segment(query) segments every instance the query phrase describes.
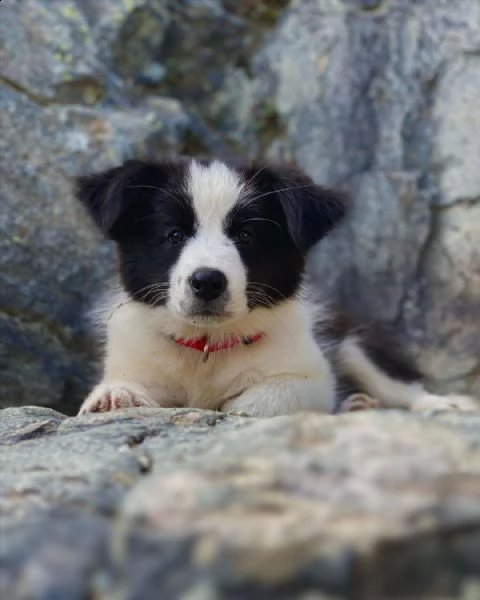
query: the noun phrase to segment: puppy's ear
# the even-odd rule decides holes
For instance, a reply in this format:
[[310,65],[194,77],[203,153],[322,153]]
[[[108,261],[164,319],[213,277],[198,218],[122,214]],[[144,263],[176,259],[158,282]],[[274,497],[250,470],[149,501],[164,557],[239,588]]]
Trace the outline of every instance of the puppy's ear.
[[126,162],[121,166],[91,175],[78,177],[75,181],[74,193],[76,197],[86,208],[98,228],[109,238],[115,239],[118,222],[127,210],[134,197],[141,197],[137,190],[133,189],[132,186],[148,183],[151,178],[153,166],[141,161],[131,160]]
[[251,168],[251,182],[267,200],[269,196],[275,197],[282,207],[290,235],[299,249],[305,253],[316,243],[330,232],[342,219],[345,215],[348,207],[348,199],[346,195],[340,192],[323,187],[314,183],[312,179],[297,169],[284,166],[280,167],[269,166],[262,169]]

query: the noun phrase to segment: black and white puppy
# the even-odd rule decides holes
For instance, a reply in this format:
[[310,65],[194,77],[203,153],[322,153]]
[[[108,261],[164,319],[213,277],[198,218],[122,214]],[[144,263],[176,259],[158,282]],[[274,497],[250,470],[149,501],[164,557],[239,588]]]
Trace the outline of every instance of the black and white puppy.
[[432,396],[423,389],[417,370],[396,350],[396,346],[323,306],[310,301],[303,284],[305,258],[310,248],[330,231],[343,217],[347,207],[345,196],[315,184],[308,176],[286,167],[239,167],[216,160],[185,159],[172,162],[149,163],[135,160],[102,173],[78,178],[76,194],[103,233],[117,244],[122,291],[108,298],[105,312],[106,346],[103,378],[81,406],[81,413],[136,406],[165,407],[181,406],[245,412],[257,416],[283,415],[306,409],[332,413],[348,394],[365,393],[380,405],[415,409],[474,408],[474,402],[466,398]]

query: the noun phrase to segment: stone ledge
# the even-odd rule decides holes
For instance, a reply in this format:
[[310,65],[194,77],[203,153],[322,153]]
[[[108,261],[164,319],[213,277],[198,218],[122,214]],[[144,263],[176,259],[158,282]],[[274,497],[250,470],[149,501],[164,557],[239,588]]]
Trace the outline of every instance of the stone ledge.
[[480,592],[480,415],[466,414],[415,415],[398,412],[368,412],[337,416],[306,414],[262,420],[187,409],[142,409],[70,418],[43,407],[8,408],[0,412],[0,525],[0,583],[8,598],[90,597],[111,598],[116,594],[137,599],[156,597],[160,589],[164,598],[289,598],[436,598],[477,597]]

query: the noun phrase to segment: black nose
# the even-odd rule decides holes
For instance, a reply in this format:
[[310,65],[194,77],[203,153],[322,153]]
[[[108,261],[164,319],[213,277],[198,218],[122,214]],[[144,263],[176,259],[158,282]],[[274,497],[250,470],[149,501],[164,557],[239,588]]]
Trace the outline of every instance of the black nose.
[[196,297],[205,301],[210,301],[216,299],[224,292],[227,287],[227,279],[223,272],[215,269],[205,268],[198,268],[191,276],[189,281],[191,289],[192,289]]

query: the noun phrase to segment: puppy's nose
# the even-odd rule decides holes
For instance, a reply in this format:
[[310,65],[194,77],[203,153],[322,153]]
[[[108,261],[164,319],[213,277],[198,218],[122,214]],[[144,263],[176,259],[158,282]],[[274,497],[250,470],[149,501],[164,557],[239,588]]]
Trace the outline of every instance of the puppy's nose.
[[189,280],[189,284],[195,295],[198,298],[205,301],[210,301],[219,297],[227,288],[227,279],[224,273],[216,269],[206,268],[199,268],[193,272]]

